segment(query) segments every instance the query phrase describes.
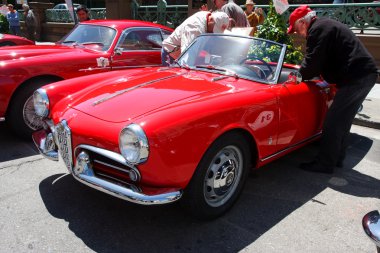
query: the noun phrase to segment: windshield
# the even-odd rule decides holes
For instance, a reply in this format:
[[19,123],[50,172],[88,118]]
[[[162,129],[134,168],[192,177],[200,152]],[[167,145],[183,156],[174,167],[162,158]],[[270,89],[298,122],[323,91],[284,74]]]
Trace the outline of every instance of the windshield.
[[183,67],[208,71],[216,71],[225,74],[235,74],[243,78],[251,79],[268,83],[273,83],[277,81],[281,68],[286,48],[284,45],[274,42],[251,37],[244,37],[238,36],[217,34],[219,35],[207,34],[198,37],[195,41],[185,52],[179,59],[178,62]]
[[79,44],[88,47],[95,50],[102,51],[107,51],[110,47],[113,41],[116,34],[116,30],[108,27],[102,26],[82,24],[79,24],[76,28],[59,42],[59,44],[68,45],[75,44]]

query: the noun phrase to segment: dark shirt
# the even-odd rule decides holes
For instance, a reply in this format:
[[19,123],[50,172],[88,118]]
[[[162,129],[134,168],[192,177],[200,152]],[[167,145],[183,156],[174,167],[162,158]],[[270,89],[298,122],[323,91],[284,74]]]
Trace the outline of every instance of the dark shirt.
[[329,83],[335,83],[339,87],[354,85],[358,79],[371,73],[376,73],[377,69],[375,62],[373,58],[353,32],[345,25],[332,19],[326,18],[317,18],[309,25],[306,47],[306,54],[301,66],[300,72],[304,80],[307,80],[320,75]]

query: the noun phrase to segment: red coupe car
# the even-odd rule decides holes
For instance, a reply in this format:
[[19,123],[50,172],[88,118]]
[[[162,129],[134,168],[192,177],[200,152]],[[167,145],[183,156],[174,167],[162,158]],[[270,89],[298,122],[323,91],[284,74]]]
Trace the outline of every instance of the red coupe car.
[[39,88],[34,95],[35,112],[45,121],[44,129],[34,133],[33,138],[42,154],[50,159],[58,160],[58,153],[70,172],[79,181],[91,187],[123,199],[144,205],[169,203],[181,199],[181,203],[192,214],[202,218],[213,218],[222,214],[234,204],[242,189],[249,170],[253,168],[258,168],[315,139],[320,135],[326,112],[334,96],[334,87],[325,83],[321,84],[316,81],[302,82],[296,66],[283,63],[286,52],[286,45],[256,38],[231,35],[206,34],[198,37],[173,66],[121,71],[72,79]]
[[114,70],[161,65],[161,44],[163,39],[172,33],[172,29],[160,25],[147,22],[131,20],[95,20],[80,23],[67,35],[55,45],[35,45],[0,48],[0,121],[5,119],[15,133],[26,138],[30,138],[32,132],[41,128],[42,121],[34,114],[32,95],[35,90],[44,85],[65,79],[97,73],[102,73]]
[[1,34],[0,32],[0,47],[5,46],[25,45],[34,45],[35,43],[35,42],[30,40],[23,37],[7,34]]

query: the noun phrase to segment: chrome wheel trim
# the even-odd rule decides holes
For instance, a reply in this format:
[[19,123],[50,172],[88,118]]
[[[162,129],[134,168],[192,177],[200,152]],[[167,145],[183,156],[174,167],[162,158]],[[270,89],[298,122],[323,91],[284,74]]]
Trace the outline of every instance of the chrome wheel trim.
[[243,155],[241,150],[238,147],[230,145],[225,147],[216,154],[212,160],[207,170],[204,180],[204,189],[203,189],[205,200],[207,204],[213,207],[218,207],[224,205],[231,197],[235,192],[240,182],[242,177],[243,167]]
[[35,130],[41,129],[43,126],[43,121],[41,117],[37,115],[36,115],[34,107],[33,98],[33,96],[30,96],[25,103],[23,107],[23,112],[22,110],[23,115],[23,119],[25,123],[30,129]]

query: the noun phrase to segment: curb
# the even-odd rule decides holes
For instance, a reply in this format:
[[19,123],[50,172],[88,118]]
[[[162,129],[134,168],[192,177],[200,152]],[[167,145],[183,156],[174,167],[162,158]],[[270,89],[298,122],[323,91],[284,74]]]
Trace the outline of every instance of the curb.
[[365,120],[358,118],[354,118],[353,123],[353,124],[366,127],[370,128],[379,129],[380,129],[380,123],[378,122],[371,121],[367,120]]

